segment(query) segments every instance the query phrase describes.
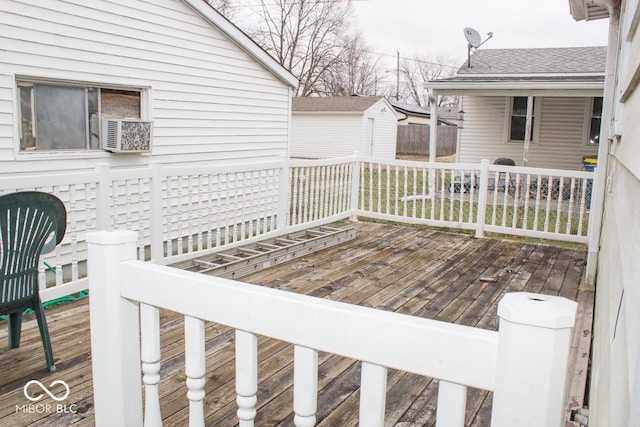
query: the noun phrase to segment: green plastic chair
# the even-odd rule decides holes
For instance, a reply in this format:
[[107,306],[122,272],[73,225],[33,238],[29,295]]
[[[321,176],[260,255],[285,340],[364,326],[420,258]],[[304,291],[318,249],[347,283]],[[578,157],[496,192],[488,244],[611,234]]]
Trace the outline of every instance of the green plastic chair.
[[56,370],[44,309],[40,300],[38,284],[38,268],[40,254],[51,252],[62,241],[66,228],[66,211],[63,203],[57,197],[47,193],[31,191],[0,195],[0,314],[8,315],[8,335],[10,348],[19,348],[23,311],[31,308],[36,316],[45,353],[47,368],[50,373]]

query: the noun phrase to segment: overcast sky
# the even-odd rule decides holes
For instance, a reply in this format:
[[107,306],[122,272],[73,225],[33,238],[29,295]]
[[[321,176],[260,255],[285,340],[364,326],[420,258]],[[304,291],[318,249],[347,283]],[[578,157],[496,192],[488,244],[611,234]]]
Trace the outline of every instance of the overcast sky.
[[[467,43],[462,29],[469,27],[476,29],[485,41],[488,31],[495,35],[481,47],[485,49],[602,46],[607,45],[608,19],[587,22],[583,21],[576,22],[571,16],[569,10],[569,0],[352,0],[353,14],[353,30],[360,30],[371,51],[382,55],[378,64],[379,71],[394,70],[396,66],[396,52],[400,53],[401,58],[409,58],[419,55],[433,58],[438,55],[447,57],[456,68],[465,62],[467,51]],[[253,17],[260,4],[259,0],[234,0],[235,20],[242,29]]]
[[607,42],[608,20],[576,22],[569,13],[569,0],[354,0],[353,5],[355,12],[355,23],[361,30],[364,37],[375,51],[388,55],[392,64],[394,55],[399,50],[401,57],[410,57],[417,54],[428,55],[445,54],[457,64],[464,62],[467,52],[467,42],[462,31],[466,27],[475,28],[485,40],[487,32],[494,32],[494,37],[481,47],[486,49],[509,48],[598,46],[605,46]]

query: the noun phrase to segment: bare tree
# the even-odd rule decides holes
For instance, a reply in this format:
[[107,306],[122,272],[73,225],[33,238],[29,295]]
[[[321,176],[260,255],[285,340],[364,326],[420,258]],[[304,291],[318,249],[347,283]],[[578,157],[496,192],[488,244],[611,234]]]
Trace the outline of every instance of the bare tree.
[[355,94],[372,96],[377,94],[377,76],[376,71],[379,61],[379,57],[371,53],[368,46],[365,43],[360,33],[357,33],[345,41],[344,45],[346,48],[343,55],[324,73],[321,79],[323,94],[331,96],[347,96]]
[[221,14],[228,19],[233,19],[233,11],[232,0],[203,0],[208,4],[217,10]]
[[349,50],[342,35],[346,33],[346,20],[351,10],[350,0],[339,2],[320,0],[261,0],[261,8],[258,13],[261,19],[259,29],[253,33],[254,37],[263,48],[278,60],[280,64],[291,71],[301,81],[295,96],[307,96],[314,93],[323,94],[323,77],[341,58]]
[[[428,56],[417,55],[416,57],[404,59],[400,64],[400,72],[406,86],[401,91],[401,97],[406,100],[419,106],[427,106],[429,102],[425,95],[424,84],[429,81],[442,78],[452,77],[455,73],[457,68],[452,61],[447,57],[442,55]],[[438,102],[438,106],[452,105],[456,103],[455,97],[447,96],[442,96]]]

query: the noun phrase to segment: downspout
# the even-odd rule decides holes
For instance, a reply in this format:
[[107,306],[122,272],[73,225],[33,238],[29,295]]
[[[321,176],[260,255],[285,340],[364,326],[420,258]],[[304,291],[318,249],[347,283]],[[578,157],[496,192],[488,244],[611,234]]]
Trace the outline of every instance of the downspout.
[[430,105],[430,133],[429,156],[429,164],[430,162],[429,171],[429,194],[432,198],[435,194],[435,169],[430,166],[436,161],[437,139],[437,126],[438,122],[437,111],[437,95],[434,95],[433,89],[429,89],[428,94]]
[[526,115],[525,130],[524,141],[523,166],[528,168],[530,143],[531,143],[533,114],[533,96],[527,96],[527,106]]
[[429,162],[432,163],[436,161],[437,137],[437,127],[438,123],[437,110],[437,98],[432,89],[428,89],[428,96],[430,104],[430,133],[429,156]]
[[585,284],[591,287],[595,286],[602,227],[607,176],[608,172],[608,158],[609,146],[618,138],[615,134],[615,114],[616,98],[615,93],[616,83],[616,74],[621,43],[620,30],[620,0],[608,0],[603,2],[609,9],[610,18],[607,58],[603,99],[603,113],[598,152],[598,167],[596,168],[592,192],[591,209],[589,217],[587,264],[586,263]]

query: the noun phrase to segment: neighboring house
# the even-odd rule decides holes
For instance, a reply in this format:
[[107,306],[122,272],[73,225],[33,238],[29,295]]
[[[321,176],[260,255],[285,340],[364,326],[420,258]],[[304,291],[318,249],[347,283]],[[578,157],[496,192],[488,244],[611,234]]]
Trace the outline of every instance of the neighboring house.
[[[113,167],[147,165],[151,160],[165,162],[245,162],[279,158],[288,154],[290,99],[297,80],[240,30],[202,0],[160,0],[152,2],[137,0],[48,1],[38,2],[17,0],[3,3],[0,13],[0,25],[4,30],[0,36],[0,172],[12,174],[20,172],[74,171],[92,168],[100,162]],[[108,135],[114,139],[135,144],[127,148],[151,147],[150,153],[116,154],[102,149]],[[107,118],[128,120],[124,136],[117,137],[118,121],[111,122],[114,128],[106,131],[102,128]]]
[[356,153],[366,156],[394,159],[396,152],[397,116],[392,105],[383,97],[346,96],[344,97],[304,97],[294,98],[292,105],[291,156],[302,158],[326,158],[350,156]]
[[471,57],[471,67],[466,61],[453,78],[431,81],[426,86],[433,95],[457,95],[461,97],[460,106],[464,113],[458,151],[458,162],[477,162],[483,159],[511,158],[519,165],[575,170],[582,167],[582,157],[597,154],[599,129],[601,120],[606,54],[606,47],[580,47],[574,48],[514,49],[477,50]]
[[618,0],[569,0],[571,13],[576,20],[589,20],[610,17],[609,46],[599,158],[591,215],[594,221],[590,221],[589,228],[602,232],[592,236],[590,247],[599,248],[597,267],[588,265],[591,277],[596,274],[596,297],[589,405],[589,426],[636,426],[640,421],[640,201],[640,153],[638,117],[640,113],[640,18],[640,2],[636,0],[622,2]]
[[[391,105],[394,107],[399,116],[398,123],[400,125],[429,125],[431,121],[430,118],[431,115],[429,110],[416,105],[401,103],[396,101],[390,100]],[[446,119],[438,114],[438,125],[445,125],[452,126],[457,124],[454,121]]]
[[445,120],[454,124],[457,125],[460,118],[460,107],[457,105],[451,105],[449,106],[441,106],[437,107],[437,114],[438,120]]

